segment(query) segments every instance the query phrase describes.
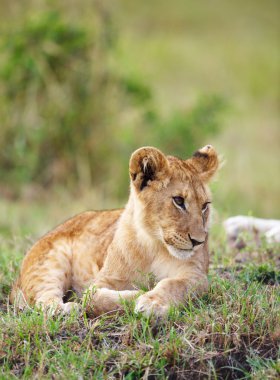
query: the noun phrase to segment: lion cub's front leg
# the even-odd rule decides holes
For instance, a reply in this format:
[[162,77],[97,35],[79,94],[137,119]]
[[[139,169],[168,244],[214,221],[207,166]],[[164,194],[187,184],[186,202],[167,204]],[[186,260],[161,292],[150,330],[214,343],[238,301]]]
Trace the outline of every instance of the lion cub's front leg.
[[208,286],[207,277],[204,275],[192,275],[190,274],[184,278],[174,279],[166,279],[162,280],[156,285],[154,289],[140,296],[136,302],[135,312],[140,312],[148,316],[152,314],[159,317],[167,314],[172,305],[178,305],[185,302],[188,294],[193,291],[197,294],[200,294],[206,291]]
[[122,302],[125,300],[131,300],[137,297],[140,291],[134,290],[125,290],[119,291],[106,288],[98,288],[96,289],[94,285],[88,289],[84,294],[84,301],[86,308],[87,313],[91,316],[98,316],[105,313],[111,312],[118,311],[122,309]]
[[131,265],[128,265],[126,258],[121,250],[120,250],[112,244],[109,250],[109,252],[103,267],[94,280],[91,286],[84,293],[83,300],[87,313],[91,316],[97,316],[106,313],[116,311],[122,309],[124,300],[130,300],[134,299],[139,295],[139,291],[133,286],[133,282],[135,279],[136,272],[133,264],[141,268],[141,265],[135,261],[131,260]]
[[[83,299],[83,303],[89,316],[98,316],[105,313],[121,310],[122,306],[124,300],[131,300],[135,298],[139,295],[139,290],[133,290],[132,285],[126,277],[121,272],[116,270],[115,273],[108,271],[109,264],[106,263],[106,265],[90,287],[84,292]],[[128,270],[125,274],[129,273]]]

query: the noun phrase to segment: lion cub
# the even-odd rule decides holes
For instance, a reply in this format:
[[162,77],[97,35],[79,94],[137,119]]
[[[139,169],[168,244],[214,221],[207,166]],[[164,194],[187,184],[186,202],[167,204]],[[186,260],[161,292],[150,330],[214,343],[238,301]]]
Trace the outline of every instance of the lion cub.
[[[215,173],[219,165],[218,155],[210,144],[195,152],[191,158],[184,160],[171,156],[166,156],[156,148],[144,147],[137,150],[132,154],[129,165],[131,184],[129,199],[124,209],[103,211],[89,211],[73,217],[43,237],[32,247],[23,260],[20,275],[13,288],[10,299],[20,308],[28,304],[40,306],[45,310],[51,308],[67,313],[78,305],[73,302],[63,303],[63,295],[71,288],[80,296],[85,292],[89,295],[87,308],[97,315],[121,308],[121,300],[136,298],[136,311],[161,316],[167,313],[170,306],[184,302],[190,291],[202,292],[207,290],[208,255],[208,229],[211,198],[206,184]],[[140,295],[133,284],[140,279],[141,273],[153,273],[158,282],[152,290]]]

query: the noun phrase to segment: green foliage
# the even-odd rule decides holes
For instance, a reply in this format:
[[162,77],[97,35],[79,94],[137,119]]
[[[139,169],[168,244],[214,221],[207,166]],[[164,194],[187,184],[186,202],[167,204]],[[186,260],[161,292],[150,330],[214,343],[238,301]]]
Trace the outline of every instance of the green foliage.
[[245,271],[241,272],[240,277],[245,279],[248,282],[254,281],[258,282],[262,284],[271,285],[279,285],[280,283],[280,271],[270,264],[263,264],[259,266],[257,266],[253,265],[248,267]]
[[185,157],[205,141],[206,137],[219,131],[220,123],[219,117],[224,107],[224,100],[217,96],[201,98],[192,110],[177,111],[164,120],[155,107],[151,89],[135,75],[126,76],[118,74],[111,63],[117,41],[106,15],[96,5],[91,27],[82,24],[76,19],[69,21],[60,10],[45,11],[26,17],[16,29],[6,28],[0,49],[1,61],[0,70],[1,88],[0,116],[2,121],[0,136],[0,167],[2,174],[1,180],[20,187],[23,183],[36,182],[44,185],[63,184],[79,187],[107,183],[112,195],[122,196],[127,186],[127,162],[132,150],[142,145],[155,145],[167,152]]
[[189,110],[182,110],[174,112],[166,121],[160,122],[155,131],[154,141],[159,141],[160,146],[167,152],[177,155],[184,158],[199,148],[201,144],[207,140],[207,138],[216,134],[220,131],[221,123],[221,115],[225,108],[226,104],[225,100],[219,95],[201,97],[193,108]]
[[[105,99],[109,90],[116,85],[116,80],[108,68],[107,55],[112,43],[111,39],[103,37],[105,32],[98,27],[91,33],[81,25],[67,22],[57,10],[27,18],[15,31],[7,30],[1,49],[2,56],[1,79],[3,84],[1,90],[4,100],[1,104],[1,115],[4,121],[0,137],[1,157],[0,165],[5,175],[22,182],[35,180],[46,184],[58,180],[65,182],[69,178],[80,180],[83,162],[93,162],[98,153],[97,134],[103,127],[110,112]],[[96,58],[91,62],[93,54]]]
[[6,37],[3,48],[6,49],[7,59],[2,68],[2,78],[9,83],[10,86],[5,88],[7,92],[7,97],[13,99],[20,92],[25,93],[30,85],[30,81],[38,86],[40,90],[44,88],[45,74],[51,72],[54,76],[62,78],[65,72],[65,68],[73,66],[81,59],[86,59],[89,42],[85,31],[78,27],[66,24],[57,12],[50,12],[41,14],[40,17],[30,19],[17,31]]

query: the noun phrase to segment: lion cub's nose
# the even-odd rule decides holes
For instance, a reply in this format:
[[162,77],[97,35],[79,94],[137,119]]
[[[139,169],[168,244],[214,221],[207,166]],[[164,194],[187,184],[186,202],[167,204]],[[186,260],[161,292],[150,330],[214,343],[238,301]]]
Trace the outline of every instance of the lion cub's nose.
[[193,239],[189,234],[189,238],[191,242],[193,247],[200,245],[204,243],[204,241],[199,241],[195,239]]

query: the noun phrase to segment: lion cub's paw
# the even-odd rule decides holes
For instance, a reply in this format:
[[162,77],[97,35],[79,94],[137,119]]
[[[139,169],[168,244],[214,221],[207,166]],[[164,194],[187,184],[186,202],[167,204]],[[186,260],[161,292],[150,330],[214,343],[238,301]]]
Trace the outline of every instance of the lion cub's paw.
[[81,305],[75,302],[68,302],[62,305],[62,313],[65,314],[70,314],[74,311],[76,312],[80,312],[81,310]]
[[170,305],[165,302],[159,297],[155,295],[147,293],[138,298],[136,302],[135,311],[137,313],[142,313],[147,316],[149,316],[152,314],[158,317],[160,317],[165,316],[168,312]]
[[72,313],[73,311],[78,312],[81,310],[80,306],[77,302],[57,303],[54,302],[52,303],[38,305],[39,307],[47,318],[56,317],[54,316],[68,315]]

